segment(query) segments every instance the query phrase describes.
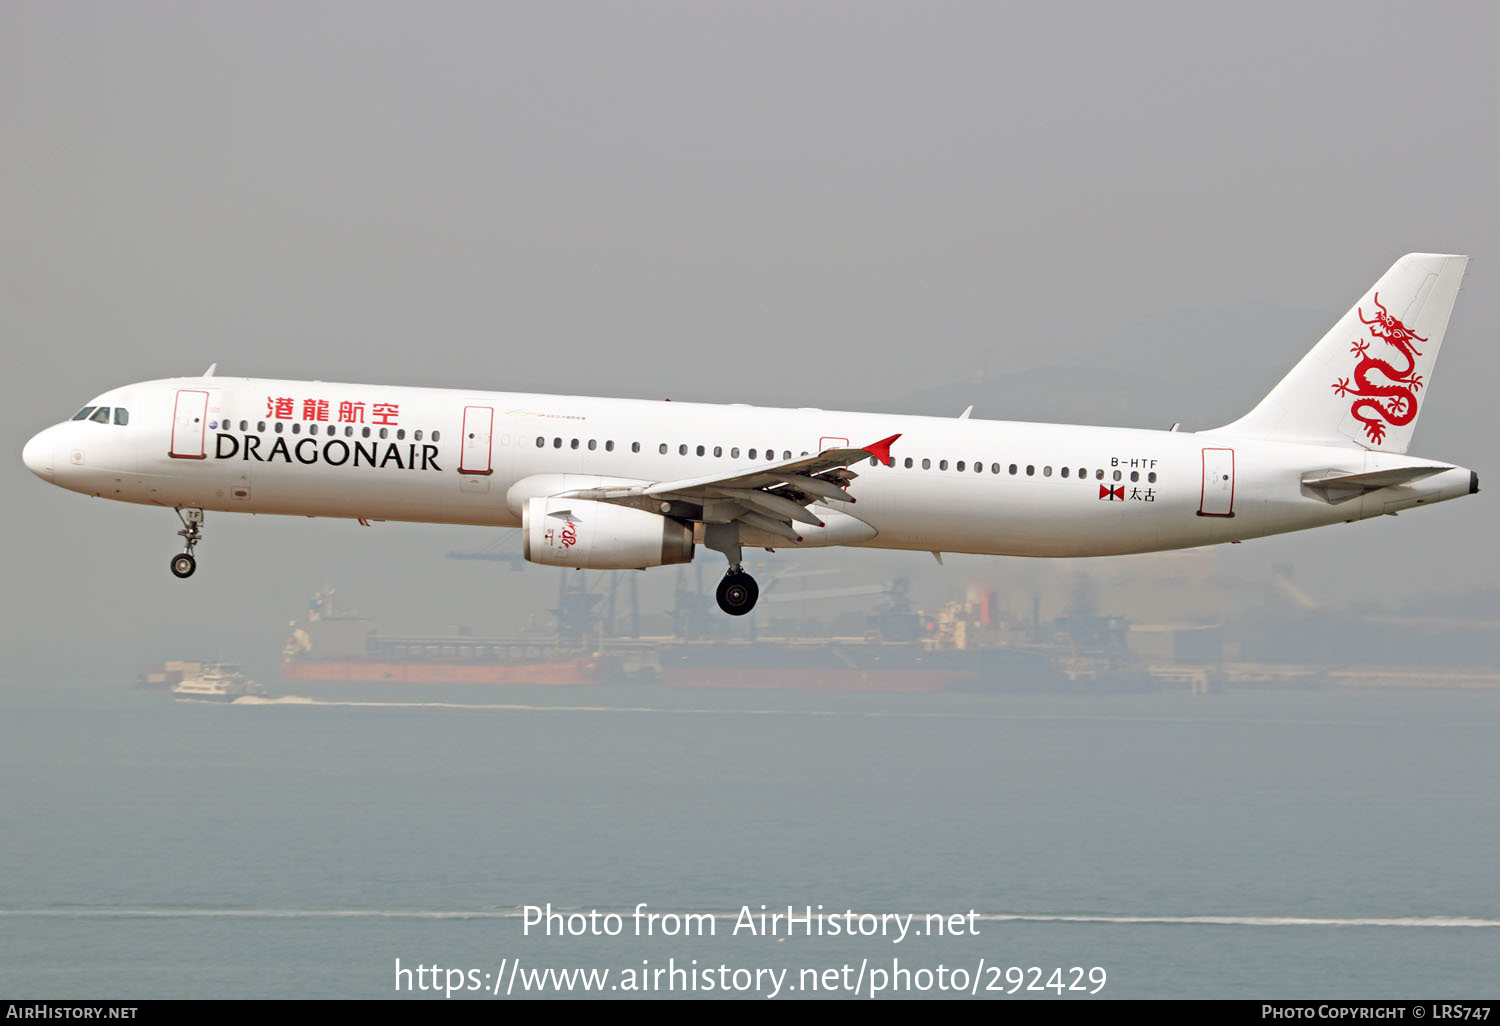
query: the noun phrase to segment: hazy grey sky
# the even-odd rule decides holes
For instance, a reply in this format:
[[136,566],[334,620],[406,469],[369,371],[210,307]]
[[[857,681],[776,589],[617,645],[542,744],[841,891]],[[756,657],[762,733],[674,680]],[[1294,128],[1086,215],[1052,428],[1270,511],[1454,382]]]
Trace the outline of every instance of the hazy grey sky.
[[[1103,345],[1145,318],[1265,303],[1337,317],[1399,254],[1422,249],[1473,255],[1413,451],[1475,467],[1495,487],[1492,398],[1497,320],[1496,8],[1478,3],[1184,5],[881,3],[9,3],[0,5],[0,333],[10,363],[4,410],[7,547],[0,636],[15,659],[31,660],[58,638],[143,636],[167,658],[280,621],[325,577],[443,613],[516,604],[519,577],[440,560],[447,549],[485,543],[476,530],[210,516],[198,576],[185,585],[166,573],[177,524],[170,512],[89,500],[36,482],[18,460],[23,440],[109,386],[219,366],[220,373],[855,407],[970,374],[1071,367],[1151,373],[1151,347]],[[1391,520],[1236,546],[1226,565],[1287,561],[1313,568],[1323,592],[1373,598],[1489,583],[1500,552],[1488,495]],[[1244,367],[1290,366],[1317,338],[1266,334],[1261,354],[1203,337],[1192,373],[1196,391],[1245,393]],[[952,572],[1003,578],[1016,560],[972,560]],[[917,567],[920,555],[897,555],[879,565]]]

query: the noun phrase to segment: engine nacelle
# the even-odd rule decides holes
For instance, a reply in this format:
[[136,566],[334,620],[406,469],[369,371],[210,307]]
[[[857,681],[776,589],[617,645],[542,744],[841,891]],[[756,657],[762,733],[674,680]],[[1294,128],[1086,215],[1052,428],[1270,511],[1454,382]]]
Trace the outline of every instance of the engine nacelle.
[[523,553],[526,560],[546,565],[591,569],[631,569],[690,562],[695,552],[691,526],[648,511],[596,501],[561,498],[529,498],[522,510]]

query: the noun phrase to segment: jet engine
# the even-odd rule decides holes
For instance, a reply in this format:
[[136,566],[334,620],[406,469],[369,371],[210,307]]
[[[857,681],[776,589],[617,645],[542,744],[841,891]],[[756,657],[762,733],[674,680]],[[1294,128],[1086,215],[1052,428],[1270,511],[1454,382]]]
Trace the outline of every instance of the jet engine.
[[523,553],[526,559],[539,564],[587,569],[631,569],[690,562],[695,554],[692,526],[648,511],[596,501],[551,497],[529,498],[522,511]]

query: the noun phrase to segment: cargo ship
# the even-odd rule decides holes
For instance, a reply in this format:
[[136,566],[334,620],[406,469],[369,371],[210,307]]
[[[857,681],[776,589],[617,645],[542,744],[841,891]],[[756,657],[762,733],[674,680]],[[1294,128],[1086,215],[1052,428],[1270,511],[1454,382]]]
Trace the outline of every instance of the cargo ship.
[[889,642],[861,637],[821,639],[787,638],[737,642],[667,644],[659,649],[659,680],[669,687],[908,693],[975,691],[1055,690],[1063,681],[1053,663],[1041,653],[1008,646],[957,650],[936,648],[910,642]]
[[441,635],[385,634],[375,630],[367,617],[334,608],[332,588],[324,588],[314,596],[304,617],[292,624],[292,632],[282,652],[281,676],[285,681],[372,682],[419,685],[455,684],[586,685],[607,683],[620,677],[620,659],[558,637],[475,635],[464,627]]
[[[282,654],[281,675],[285,682],[364,682],[419,687],[450,684],[557,685],[609,685],[652,682],[671,688],[745,689],[903,693],[1059,690],[1079,675],[1062,671],[1052,651],[990,626],[988,592],[975,601],[952,603],[933,615],[911,608],[903,581],[879,590],[884,598],[865,618],[864,633],[847,636],[748,633],[748,637],[726,637],[718,619],[702,620],[692,612],[700,605],[688,589],[671,612],[672,634],[654,636],[616,629],[612,614],[595,612],[597,595],[560,589],[555,635],[478,635],[462,627],[435,636],[380,633],[364,616],[334,608],[332,589],[320,590],[293,629]],[[627,623],[640,624],[639,611],[632,611]]]
[[146,671],[135,676],[134,687],[146,689],[169,689],[182,681],[187,674],[199,672],[203,665],[202,661],[181,660],[169,660],[152,666]]

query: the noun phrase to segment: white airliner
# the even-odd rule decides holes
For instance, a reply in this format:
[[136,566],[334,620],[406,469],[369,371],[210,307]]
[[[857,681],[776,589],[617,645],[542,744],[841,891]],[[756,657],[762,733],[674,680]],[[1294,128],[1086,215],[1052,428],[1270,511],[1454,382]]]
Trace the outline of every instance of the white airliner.
[[742,547],[858,546],[942,552],[1043,556],[1115,555],[1234,541],[1387,514],[1478,492],[1478,475],[1459,466],[1405,455],[1468,258],[1414,253],[1400,259],[1252,411],[1225,427],[1193,433],[1028,423],[795,409],[281,380],[199,377],[152,381],[113,389],[25,443],[23,461],[40,478],[83,494],[175,509],[186,549],[170,561],[178,578],[192,575],[205,511],[521,527],[526,559],[547,565],[595,569],[636,569],[691,561],[697,544],[722,553],[730,565],[716,596],[723,611],[740,616],[755,606],[759,589],[742,564]]

